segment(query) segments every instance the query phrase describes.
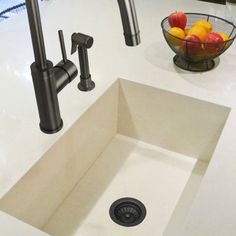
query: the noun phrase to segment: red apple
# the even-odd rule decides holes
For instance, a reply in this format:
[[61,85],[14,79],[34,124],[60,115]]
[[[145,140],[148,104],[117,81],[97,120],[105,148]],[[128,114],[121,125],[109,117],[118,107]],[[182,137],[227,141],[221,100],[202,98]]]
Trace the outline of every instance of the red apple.
[[224,47],[224,41],[220,34],[212,32],[208,34],[205,40],[206,43],[204,45],[205,50],[210,53],[217,53],[221,51]]
[[182,12],[175,12],[171,14],[170,14],[168,18],[169,25],[172,27],[178,27],[184,30],[186,26],[187,20],[187,19],[186,15]]
[[186,56],[190,57],[195,55],[202,50],[202,44],[200,38],[194,35],[187,35],[185,38],[184,43],[183,41],[183,46],[184,52],[186,55]]

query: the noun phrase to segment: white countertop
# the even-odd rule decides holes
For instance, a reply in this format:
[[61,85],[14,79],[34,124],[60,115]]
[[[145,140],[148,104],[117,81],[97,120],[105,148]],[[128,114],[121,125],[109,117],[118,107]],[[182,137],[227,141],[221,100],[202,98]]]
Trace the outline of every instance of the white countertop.
[[37,229],[15,218],[5,213],[1,212],[0,211],[0,215],[1,235],[8,236],[49,236],[48,234]]
[[[185,72],[174,67],[172,60],[174,54],[168,47],[163,37],[160,25],[161,20],[175,10],[179,10],[187,12],[200,12],[224,16],[224,6],[192,0],[174,0],[170,1],[152,0],[136,0],[136,6],[140,27],[142,44],[136,48],[125,47],[117,2],[109,0],[66,0],[53,0],[42,4],[42,16],[47,53],[47,57],[55,63],[61,60],[57,30],[63,28],[68,54],[70,50],[70,35],[74,32],[80,32],[94,36],[95,42],[93,48],[89,50],[90,68],[93,79],[96,83],[96,89],[88,93],[79,92],[77,88],[78,79],[76,79],[60,93],[59,98],[61,113],[64,123],[63,131],[53,135],[46,135],[40,132],[38,125],[38,116],[32,81],[30,73],[30,65],[33,61],[33,54],[26,13],[0,24],[1,43],[0,48],[0,71],[1,75],[0,98],[0,198],[39,160],[39,159],[113,82],[118,78],[124,78],[174,92],[226,106],[232,108],[229,118],[199,191],[182,232],[180,236],[236,236],[236,148],[234,144],[236,137],[236,46],[235,42],[226,53],[220,56],[220,64],[210,72],[198,73]],[[76,53],[70,58],[79,66]]]

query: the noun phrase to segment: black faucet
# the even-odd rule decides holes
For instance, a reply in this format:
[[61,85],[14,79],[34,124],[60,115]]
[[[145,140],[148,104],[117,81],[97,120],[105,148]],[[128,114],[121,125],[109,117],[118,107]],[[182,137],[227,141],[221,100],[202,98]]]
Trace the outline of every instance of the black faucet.
[[[47,60],[46,55],[45,47],[40,15],[38,0],[26,0],[26,5],[30,29],[35,61],[31,66],[31,71],[35,92],[39,115],[40,121],[40,129],[45,133],[51,134],[59,131],[63,126],[63,122],[61,118],[57,94],[69,83],[77,76],[78,72],[77,68],[74,63],[67,59],[62,30],[59,32],[59,36],[63,59],[54,66],[51,61]],[[128,46],[137,46],[140,42],[140,35],[136,13],[134,2],[134,0],[118,0],[124,32],[125,41]],[[91,37],[78,33],[72,35],[72,42],[74,38],[74,45],[77,44],[80,58],[81,80],[78,86],[81,90],[86,91],[93,89],[95,85],[91,78],[88,65],[87,52],[87,48],[92,47],[93,40]],[[89,41],[81,44],[81,39]]]

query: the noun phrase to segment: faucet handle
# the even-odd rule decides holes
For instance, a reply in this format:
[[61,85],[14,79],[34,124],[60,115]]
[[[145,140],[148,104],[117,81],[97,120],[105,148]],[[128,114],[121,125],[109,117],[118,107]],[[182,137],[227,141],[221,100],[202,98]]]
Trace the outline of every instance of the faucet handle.
[[92,47],[93,43],[94,42],[93,37],[80,33],[73,33],[71,37],[72,44],[71,53],[72,54],[76,52],[77,48],[78,47],[76,46],[81,47],[88,49]]
[[67,61],[67,57],[65,45],[63,33],[63,31],[61,30],[58,31],[60,44],[62,55],[64,65]]

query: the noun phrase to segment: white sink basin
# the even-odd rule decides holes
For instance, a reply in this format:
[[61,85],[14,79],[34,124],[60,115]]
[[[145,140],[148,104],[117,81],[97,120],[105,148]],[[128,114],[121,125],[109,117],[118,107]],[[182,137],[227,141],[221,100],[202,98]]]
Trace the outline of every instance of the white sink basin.
[[[0,209],[52,235],[107,236],[172,235],[172,231],[176,233],[184,222],[212,156],[228,116],[230,109],[225,107],[125,80],[117,80],[106,92],[66,133],[16,185],[0,200]],[[123,197],[133,197],[143,202],[147,210],[146,218],[140,225],[132,227],[124,227],[116,224],[109,218],[109,208],[114,201]]]

